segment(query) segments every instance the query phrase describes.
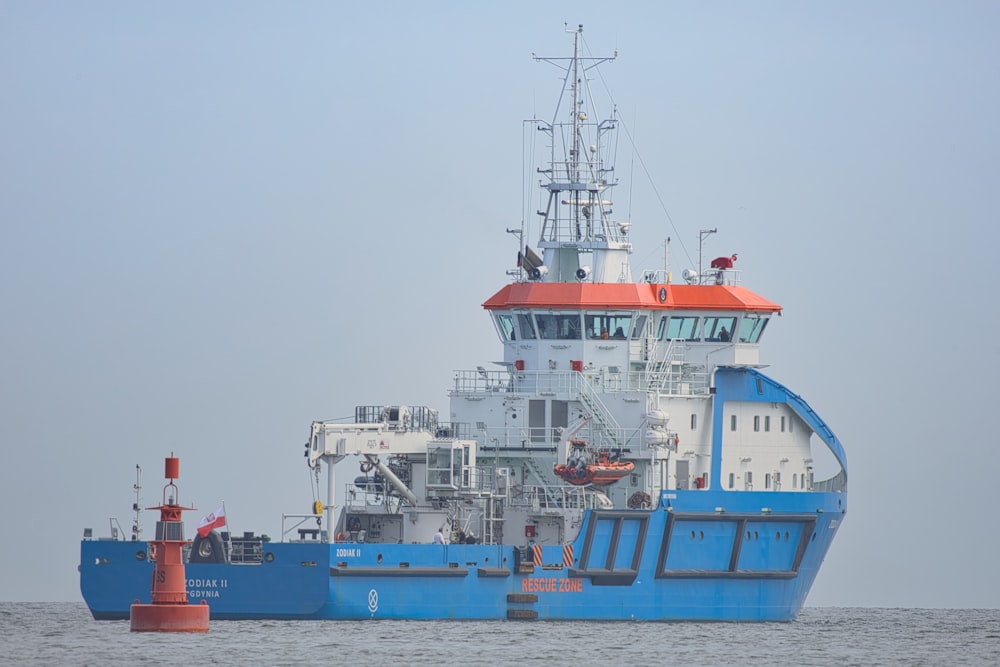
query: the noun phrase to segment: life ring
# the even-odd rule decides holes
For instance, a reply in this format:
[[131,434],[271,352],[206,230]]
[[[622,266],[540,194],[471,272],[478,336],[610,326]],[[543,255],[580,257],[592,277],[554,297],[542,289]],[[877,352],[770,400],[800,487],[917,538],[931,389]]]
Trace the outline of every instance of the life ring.
[[374,468],[374,464],[369,460],[364,460],[360,465],[360,471],[367,474],[369,472]]
[[337,542],[342,542],[346,541],[346,537],[345,535],[342,531],[338,531],[336,535],[335,540]]

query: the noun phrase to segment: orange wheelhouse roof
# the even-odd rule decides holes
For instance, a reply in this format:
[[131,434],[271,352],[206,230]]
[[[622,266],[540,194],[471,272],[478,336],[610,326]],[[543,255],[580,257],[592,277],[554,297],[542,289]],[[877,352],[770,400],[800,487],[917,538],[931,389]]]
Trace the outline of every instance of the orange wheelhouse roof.
[[486,301],[482,306],[488,310],[500,310],[536,308],[581,310],[590,309],[707,310],[727,310],[747,312],[781,312],[780,306],[741,286],[632,283],[557,283],[526,282],[508,284]]

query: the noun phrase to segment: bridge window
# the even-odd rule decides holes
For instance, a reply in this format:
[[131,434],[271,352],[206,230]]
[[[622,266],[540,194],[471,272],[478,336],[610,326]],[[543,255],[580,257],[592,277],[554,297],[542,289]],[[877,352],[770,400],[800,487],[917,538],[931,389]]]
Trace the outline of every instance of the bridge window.
[[735,414],[731,415],[730,424],[730,430],[732,431],[736,431],[737,427],[737,417]]
[[502,340],[507,341],[514,340],[516,337],[514,330],[514,324],[512,316],[509,314],[499,314],[496,318],[497,327],[501,336]]
[[666,325],[661,324],[660,339],[680,339],[692,341],[698,340],[698,317],[685,317],[672,317],[665,321]]
[[741,321],[739,331],[738,342],[743,343],[758,343],[761,336],[768,321],[768,317],[757,314],[746,314]]
[[[601,314],[585,314],[585,328],[587,337],[591,339],[624,339],[631,330],[631,325],[633,318],[632,314],[622,314],[605,313]],[[637,324],[637,329],[644,325],[644,317],[638,319],[643,320],[643,324]]]
[[780,428],[781,432],[785,432],[786,428],[786,418],[783,414],[780,419]]
[[760,431],[760,416],[755,414],[754,419],[754,425],[753,429],[756,433]]
[[697,426],[697,414],[692,412],[691,417],[691,431],[696,430]]
[[703,334],[704,341],[713,341],[728,342],[732,339],[736,321],[736,317],[704,317]]
[[764,419],[764,431],[769,433],[770,429],[770,416],[765,414]]
[[516,319],[521,338],[524,339],[535,339],[536,337],[533,321],[530,315],[521,313],[516,315]]
[[631,337],[633,339],[642,339],[645,335],[647,316],[645,315],[640,315],[635,320],[635,324],[632,330]]
[[572,340],[577,340],[581,339],[580,314],[575,313],[571,314],[537,314],[536,319],[538,327],[539,337],[543,339]]

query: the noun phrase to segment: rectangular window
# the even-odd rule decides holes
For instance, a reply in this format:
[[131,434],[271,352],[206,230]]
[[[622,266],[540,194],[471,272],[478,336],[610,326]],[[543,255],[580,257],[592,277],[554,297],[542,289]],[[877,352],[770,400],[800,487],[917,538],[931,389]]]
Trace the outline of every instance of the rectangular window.
[[516,318],[521,339],[535,339],[536,337],[533,321],[529,314],[519,313]]
[[737,417],[734,413],[734,415],[731,415],[730,424],[731,431],[736,431],[737,425]]
[[793,431],[793,427],[795,419],[793,417],[789,419],[788,426],[788,431],[791,432]]
[[795,489],[797,488],[797,473],[793,473],[792,484],[792,488]]
[[608,313],[594,314],[587,313],[584,318],[586,337],[590,339],[612,339],[625,340],[627,333],[631,331],[632,315],[621,313]]
[[781,432],[785,432],[786,428],[786,418],[785,416],[781,416],[780,425]]
[[770,417],[769,415],[765,415],[764,420],[764,431],[769,433],[770,429]]
[[666,340],[672,340],[677,339],[693,341],[698,340],[698,331],[697,326],[699,317],[671,317],[668,322],[666,327],[665,336]]
[[765,476],[765,489],[770,489],[771,483],[771,477],[770,473],[766,473]]
[[710,341],[727,342],[731,340],[736,321],[736,317],[705,317],[703,327],[703,340]]
[[735,474],[731,472],[729,473],[728,484],[728,488],[732,489],[733,487],[734,489],[735,479]]
[[579,340],[581,336],[580,315],[575,313],[573,314],[540,314],[536,315],[539,337],[543,339],[570,340]]
[[760,431],[760,416],[755,414],[754,419],[754,427],[753,429],[756,433]]
[[743,343],[758,343],[766,325],[768,320],[767,316],[763,316],[755,314],[746,315],[742,318],[739,329],[738,342]]
[[691,415],[691,431],[696,430],[697,426],[697,414],[693,413]]

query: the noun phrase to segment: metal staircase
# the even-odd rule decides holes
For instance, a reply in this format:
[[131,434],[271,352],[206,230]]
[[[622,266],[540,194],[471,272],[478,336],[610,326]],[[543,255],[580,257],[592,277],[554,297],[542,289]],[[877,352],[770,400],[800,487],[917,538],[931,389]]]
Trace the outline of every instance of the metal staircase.
[[577,373],[577,391],[580,402],[592,416],[595,423],[599,430],[606,438],[611,447],[621,447],[624,441],[622,428],[601,400],[590,381],[581,373]]

